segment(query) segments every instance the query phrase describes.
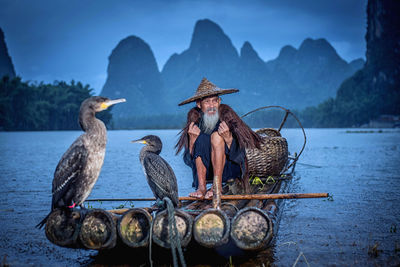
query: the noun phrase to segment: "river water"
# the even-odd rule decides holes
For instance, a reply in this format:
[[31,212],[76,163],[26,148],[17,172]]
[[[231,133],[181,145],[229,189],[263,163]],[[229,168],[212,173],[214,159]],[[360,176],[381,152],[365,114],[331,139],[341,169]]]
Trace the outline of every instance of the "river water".
[[[332,196],[324,199],[285,200],[277,236],[267,256],[261,254],[255,261],[232,261],[232,265],[287,266],[395,266],[400,264],[400,130],[330,129],[306,129],[307,145],[297,165],[294,177],[289,185],[289,191],[302,193],[327,192]],[[51,201],[51,185],[54,170],[63,153],[81,132],[77,131],[54,132],[0,132],[0,263],[12,266],[79,266],[92,265],[97,255],[96,251],[75,250],[57,247],[47,240],[43,231],[33,227],[49,212]],[[143,174],[138,157],[141,145],[129,142],[148,134],[155,134],[161,137],[164,145],[161,155],[170,163],[177,177],[180,195],[187,195],[191,190],[191,171],[183,162],[180,155],[175,156],[174,145],[177,139],[178,130],[136,130],[132,131],[109,131],[106,156],[101,174],[89,198],[132,198],[153,196]],[[288,139],[290,152],[298,152],[304,139],[299,129],[287,129],[281,133]],[[122,204],[126,207],[134,206],[147,206],[151,203],[102,203],[100,208],[113,208]],[[224,266],[231,265],[228,259]]]

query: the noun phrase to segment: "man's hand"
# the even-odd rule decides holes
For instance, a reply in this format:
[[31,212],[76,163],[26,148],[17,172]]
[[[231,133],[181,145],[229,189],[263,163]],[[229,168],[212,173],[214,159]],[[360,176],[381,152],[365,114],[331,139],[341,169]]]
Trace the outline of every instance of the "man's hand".
[[188,132],[189,136],[189,149],[191,154],[192,154],[193,148],[193,146],[197,138],[200,134],[200,130],[197,125],[194,124],[194,122],[191,122],[189,126]]
[[229,149],[230,147],[233,139],[232,134],[229,129],[229,128],[225,122],[223,121],[222,121],[219,126],[218,130],[218,134],[223,138],[228,147]]

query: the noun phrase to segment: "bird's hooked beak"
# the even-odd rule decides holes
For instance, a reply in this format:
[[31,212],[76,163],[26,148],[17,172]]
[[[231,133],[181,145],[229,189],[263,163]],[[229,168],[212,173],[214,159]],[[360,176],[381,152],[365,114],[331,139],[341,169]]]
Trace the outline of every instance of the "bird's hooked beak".
[[111,106],[115,104],[126,102],[126,99],[122,98],[121,99],[109,100],[102,103],[101,104],[101,108],[104,110]]
[[138,143],[142,144],[146,144],[148,143],[144,140],[141,139],[137,140],[132,140],[131,143]]

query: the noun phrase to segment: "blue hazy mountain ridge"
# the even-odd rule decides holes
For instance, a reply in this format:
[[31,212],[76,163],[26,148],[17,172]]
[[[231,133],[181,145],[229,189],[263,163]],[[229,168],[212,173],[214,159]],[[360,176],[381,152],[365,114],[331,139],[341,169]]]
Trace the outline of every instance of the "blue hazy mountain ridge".
[[[190,96],[201,78],[205,76],[218,85],[226,88],[235,87],[240,89],[240,97],[228,97],[227,102],[234,105],[236,109],[244,112],[259,106],[274,104],[300,109],[311,105],[315,105],[330,97],[335,97],[337,89],[344,80],[356,72],[355,65],[349,64],[338,56],[333,47],[324,39],[313,40],[307,38],[297,50],[293,48],[293,53],[286,55],[284,48],[280,55],[284,57],[281,63],[281,57],[265,63],[258,55],[249,42],[245,42],[238,56],[229,38],[217,24],[208,19],[197,21],[189,49],[180,54],[174,54],[165,65],[162,74],[164,83],[171,91],[174,86],[182,100]],[[171,93],[172,98],[177,94]],[[176,86],[178,80],[180,85]]]
[[181,53],[172,55],[167,61],[161,73],[164,85],[169,91],[169,97],[167,100],[176,110],[176,105],[183,100],[192,96],[200,81],[204,77],[206,77],[215,84],[228,88],[237,86],[235,79],[239,62],[239,56],[237,51],[229,38],[218,25],[209,20],[201,20],[196,23],[189,48]]
[[107,71],[107,79],[100,95],[113,99],[122,97],[127,99],[127,105],[115,106],[112,111],[114,120],[117,120],[138,114],[142,115],[149,114],[158,114],[162,112],[162,95],[164,95],[161,77],[154,55],[149,45],[139,38],[134,36],[129,36],[118,43],[118,44],[109,57],[109,63]]
[[10,78],[14,78],[15,76],[15,70],[10,56],[6,45],[4,33],[0,27],[0,78],[4,76],[9,76]]
[[348,63],[340,57],[332,46],[324,39],[319,39],[313,40],[308,38],[303,41],[298,50],[290,46],[285,46],[281,51],[277,58],[266,63],[270,71],[277,76],[276,86],[280,89],[277,97],[280,98],[282,95],[287,97],[286,102],[290,108],[302,108],[318,104],[330,97],[334,97],[341,83],[347,78],[353,75],[359,69],[363,67],[363,60],[358,60],[353,63]]
[[[157,65],[150,47],[138,37],[131,36],[120,42],[109,57],[108,77],[101,94],[107,96],[124,96],[130,104],[114,108],[113,113],[115,119],[131,114],[140,115],[156,115],[161,113],[172,114],[183,113],[187,108],[178,108],[177,104],[188,97],[192,96],[200,81],[204,77],[223,88],[236,88],[240,90],[239,94],[224,96],[224,102],[233,106],[237,111],[242,113],[261,106],[278,104],[293,109],[299,109],[318,104],[331,97],[335,96],[338,88],[343,81],[351,76],[365,64],[361,58],[348,63],[340,57],[332,46],[324,39],[305,39],[298,49],[291,46],[284,46],[276,59],[265,62],[260,58],[250,42],[245,42],[241,48],[239,54],[229,38],[219,25],[208,19],[196,21],[189,48],[180,53],[173,54],[167,61],[162,70],[158,71]],[[160,111],[159,107],[165,108]]]

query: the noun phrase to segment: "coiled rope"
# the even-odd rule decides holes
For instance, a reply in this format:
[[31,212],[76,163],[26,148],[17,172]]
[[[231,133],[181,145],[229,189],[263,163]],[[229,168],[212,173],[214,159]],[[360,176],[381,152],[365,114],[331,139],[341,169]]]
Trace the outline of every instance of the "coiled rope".
[[[163,200],[158,202],[157,205],[162,208],[167,207],[168,219],[168,230],[170,243],[170,247],[173,259],[173,266],[178,267],[178,260],[176,251],[178,251],[179,259],[182,266],[186,267],[186,263],[184,257],[178,230],[176,226],[175,211],[172,201],[168,197],[164,197]],[[150,234],[149,239],[150,237],[149,250],[149,258],[150,266],[153,267],[152,256],[152,237],[154,218],[153,219],[150,226]]]
[[155,216],[153,216],[153,219],[151,221],[150,227],[149,244],[149,258],[150,266],[153,267],[152,254],[152,235],[153,231],[154,219]]
[[184,258],[180,239],[178,230],[176,226],[175,214],[175,210],[172,202],[168,197],[164,197],[163,201],[166,203],[168,214],[168,219],[169,235],[171,250],[173,257],[173,259],[174,267],[178,267],[178,260],[176,254],[176,249],[178,252],[180,261],[182,266],[186,267],[185,259]]

